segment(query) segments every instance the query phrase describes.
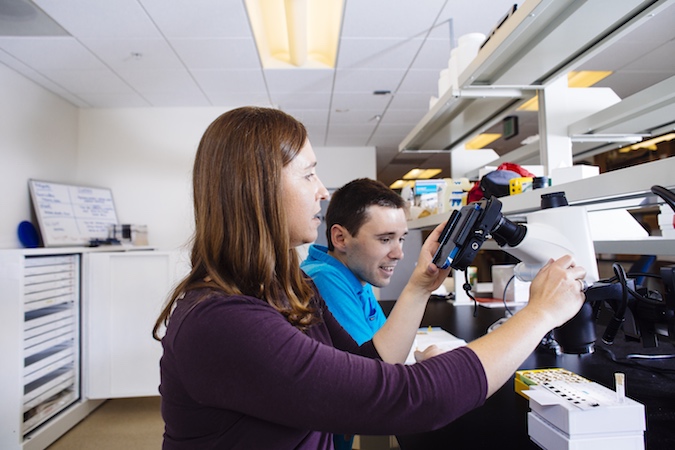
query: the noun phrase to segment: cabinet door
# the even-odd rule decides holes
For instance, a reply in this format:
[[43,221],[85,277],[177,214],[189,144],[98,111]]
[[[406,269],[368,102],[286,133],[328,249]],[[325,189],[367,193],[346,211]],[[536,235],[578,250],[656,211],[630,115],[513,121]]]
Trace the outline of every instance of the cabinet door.
[[84,316],[84,358],[83,385],[85,396],[92,399],[145,396],[158,395],[159,377],[159,361],[162,351],[161,344],[152,338],[153,325],[175,282],[177,254],[172,252],[136,251],[128,252],[90,253],[85,256],[83,312]]

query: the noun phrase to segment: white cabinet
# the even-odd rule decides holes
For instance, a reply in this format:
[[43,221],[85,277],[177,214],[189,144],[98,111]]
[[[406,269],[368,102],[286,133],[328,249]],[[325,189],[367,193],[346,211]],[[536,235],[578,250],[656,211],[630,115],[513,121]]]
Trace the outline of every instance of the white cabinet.
[[0,252],[0,355],[2,367],[0,371],[0,397],[2,404],[0,411],[0,447],[4,450],[22,449],[26,450],[43,449],[94,409],[100,403],[84,400],[81,393],[80,306],[81,255],[74,249],[39,250],[4,250]]
[[80,254],[24,257],[23,298],[22,304],[24,314],[23,329],[23,397],[22,401],[23,421],[22,432],[24,436],[78,399],[80,395],[79,309],[80,289]]
[[0,374],[0,449],[5,450],[43,450],[81,420],[108,398],[158,395],[161,344],[151,338],[151,330],[162,306],[181,271],[177,269],[178,253],[154,251],[108,251],[102,248],[55,248],[50,249],[0,250],[0,356],[2,363]]
[[175,281],[176,256],[173,252],[145,251],[111,253],[89,253],[84,255],[84,285],[85,301],[83,307],[85,332],[87,337],[84,343],[84,392],[87,398],[94,399],[158,395],[159,377],[159,361],[162,351],[161,344],[152,338],[152,328]]
[[0,397],[4,403],[0,415],[0,441],[2,448],[8,448],[3,443],[17,445],[36,428],[80,399],[80,313],[80,254],[48,255],[26,255],[20,252],[10,252],[0,255],[0,291],[2,296],[0,300],[0,352],[3,368],[0,372]]

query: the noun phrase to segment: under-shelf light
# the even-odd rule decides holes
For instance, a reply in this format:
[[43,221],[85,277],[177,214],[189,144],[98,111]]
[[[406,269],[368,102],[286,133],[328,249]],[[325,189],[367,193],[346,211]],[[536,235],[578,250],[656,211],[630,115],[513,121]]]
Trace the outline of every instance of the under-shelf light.
[[500,133],[482,133],[469,141],[465,144],[465,148],[468,150],[484,149],[488,145],[496,140],[502,136]]
[[[571,88],[584,88],[592,86],[613,73],[612,71],[573,71],[568,73],[568,86]],[[538,111],[538,95],[533,97],[516,109],[522,111]]]
[[668,133],[670,134],[663,135],[628,146],[620,148],[618,151],[620,153],[626,153],[634,150],[645,149],[651,150],[653,151],[657,150],[657,144],[675,139],[675,133]]

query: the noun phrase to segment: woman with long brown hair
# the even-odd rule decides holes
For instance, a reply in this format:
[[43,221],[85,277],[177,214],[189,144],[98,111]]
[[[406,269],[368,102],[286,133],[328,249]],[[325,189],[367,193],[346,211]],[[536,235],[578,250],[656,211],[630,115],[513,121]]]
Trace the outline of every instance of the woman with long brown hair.
[[275,109],[246,107],[229,111],[215,120],[204,133],[195,158],[193,174],[195,226],[191,257],[192,270],[176,289],[156,323],[152,334],[162,341],[161,380],[162,412],[165,423],[164,448],[271,449],[332,449],[331,434],[408,434],[437,428],[478,406],[502,385],[548,331],[570,319],[584,302],[577,280],[586,274],[568,255],[546,265],[532,284],[530,303],[496,331],[461,348],[441,354],[431,349],[424,354],[425,360],[412,366],[389,363],[405,360],[429,296],[449,274],[430,263],[442,228],[437,226],[424,244],[416,267],[380,337],[358,346],[333,318],[308,277],[300,269],[295,247],[316,240],[321,200],[329,195],[316,174],[317,162],[304,126],[288,115]]

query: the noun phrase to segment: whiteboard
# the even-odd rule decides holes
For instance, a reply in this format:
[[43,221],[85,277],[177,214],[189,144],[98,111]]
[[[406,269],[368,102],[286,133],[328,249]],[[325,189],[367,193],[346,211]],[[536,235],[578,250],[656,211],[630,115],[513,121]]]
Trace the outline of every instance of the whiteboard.
[[44,247],[88,245],[93,239],[100,239],[105,240],[108,236],[109,226],[118,224],[116,212],[111,189],[105,188],[79,186],[36,180],[29,180],[29,188],[43,241]]

